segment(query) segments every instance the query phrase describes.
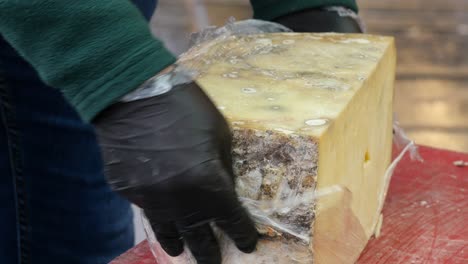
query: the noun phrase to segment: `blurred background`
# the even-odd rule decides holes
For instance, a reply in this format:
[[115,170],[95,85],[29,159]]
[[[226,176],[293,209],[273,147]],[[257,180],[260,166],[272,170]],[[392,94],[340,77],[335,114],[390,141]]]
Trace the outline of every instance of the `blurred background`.
[[[398,53],[398,61],[395,100],[395,110],[401,124],[410,137],[420,144],[464,152],[468,152],[468,0],[358,0],[360,14],[367,26],[368,34],[390,35],[396,38]],[[165,42],[169,49],[178,54],[186,50],[190,33],[210,25],[223,25],[231,15],[238,20],[252,17],[249,0],[161,0],[152,21],[153,32]]]

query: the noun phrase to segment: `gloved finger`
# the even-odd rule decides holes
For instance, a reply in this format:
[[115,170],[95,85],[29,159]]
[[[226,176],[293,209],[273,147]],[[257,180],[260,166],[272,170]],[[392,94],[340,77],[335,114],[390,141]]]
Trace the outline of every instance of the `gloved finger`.
[[193,227],[186,229],[182,232],[183,237],[187,245],[191,251],[196,260],[198,264],[221,264],[221,255],[219,246],[212,229],[209,224],[204,224],[197,227]]
[[246,253],[250,253],[255,250],[258,239],[258,233],[253,222],[245,209],[239,203],[236,208],[232,210],[233,213],[226,217],[215,222],[217,226],[221,228],[235,243],[238,249]]
[[157,239],[161,246],[167,254],[174,257],[180,255],[184,250],[183,241],[174,224],[170,223],[166,223],[164,224],[159,224],[152,227],[155,233]]
[[175,225],[175,224],[170,222],[160,223],[154,221],[155,218],[153,217],[145,211],[145,213],[151,225],[152,229],[155,234],[156,239],[157,239],[161,246],[167,254],[174,257],[180,255],[184,251],[183,242],[182,238]]

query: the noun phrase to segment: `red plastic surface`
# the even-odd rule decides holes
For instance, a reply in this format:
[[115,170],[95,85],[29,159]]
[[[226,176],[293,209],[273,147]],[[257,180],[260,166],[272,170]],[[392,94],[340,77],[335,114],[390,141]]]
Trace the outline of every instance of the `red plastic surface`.
[[[407,157],[398,165],[392,180],[383,213],[383,224],[380,236],[376,239],[372,239],[359,259],[358,264],[468,264],[468,167],[456,167],[453,162],[459,160],[468,161],[468,154],[464,154],[424,147],[420,147],[420,152],[425,161],[424,163],[412,161]],[[145,241],[114,260],[111,264],[152,264],[156,263]]]

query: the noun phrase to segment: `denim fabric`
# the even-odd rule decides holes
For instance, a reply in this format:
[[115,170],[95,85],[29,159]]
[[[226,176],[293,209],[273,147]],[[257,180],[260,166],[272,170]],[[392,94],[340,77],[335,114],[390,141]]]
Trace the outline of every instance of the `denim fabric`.
[[[82,121],[74,110],[65,100],[59,91],[47,86],[40,81],[36,72],[0,37],[0,242],[0,263],[17,264],[84,263],[88,264],[107,263],[133,245],[133,225],[130,204],[111,190],[105,181],[99,149],[92,126]],[[151,17],[156,1],[136,1],[146,18]]]
[[149,20],[152,16],[156,7],[158,0],[132,0],[132,1],[139,9],[148,21]]

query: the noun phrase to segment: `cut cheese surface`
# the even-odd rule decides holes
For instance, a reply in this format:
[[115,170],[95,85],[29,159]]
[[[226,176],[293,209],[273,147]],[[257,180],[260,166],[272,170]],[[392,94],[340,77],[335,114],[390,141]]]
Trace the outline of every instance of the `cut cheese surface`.
[[357,258],[378,225],[382,198],[385,193],[385,173],[391,158],[393,84],[394,80],[396,55],[392,38],[366,35],[275,33],[271,34],[244,36],[234,36],[198,48],[204,51],[203,59],[188,61],[186,65],[200,71],[197,81],[214,102],[230,123],[234,136],[233,149],[234,171],[238,177],[237,190],[255,218],[260,221],[259,231],[267,236],[259,242],[257,253],[246,255],[232,249],[223,249],[225,263],[353,263]]
[[389,45],[389,39],[382,37],[347,36],[335,34],[310,34],[285,33],[233,39],[211,49],[205,60],[213,64],[198,80],[228,118],[240,122],[261,124],[267,129],[318,136],[322,134],[333,120],[341,113],[356,92],[375,69],[380,58]]

